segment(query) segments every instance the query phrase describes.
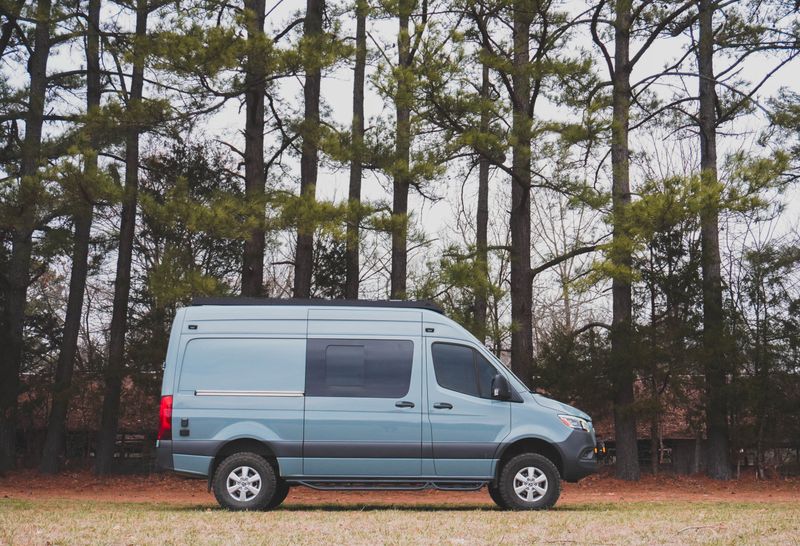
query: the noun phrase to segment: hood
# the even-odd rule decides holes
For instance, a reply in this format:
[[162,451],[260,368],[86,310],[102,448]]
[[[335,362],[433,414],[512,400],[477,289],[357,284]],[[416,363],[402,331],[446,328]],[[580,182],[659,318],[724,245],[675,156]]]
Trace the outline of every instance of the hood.
[[550,398],[548,398],[539,394],[534,394],[533,396],[537,403],[543,406],[563,414],[571,415],[582,418],[588,421],[591,421],[591,417],[584,412],[574,407]]

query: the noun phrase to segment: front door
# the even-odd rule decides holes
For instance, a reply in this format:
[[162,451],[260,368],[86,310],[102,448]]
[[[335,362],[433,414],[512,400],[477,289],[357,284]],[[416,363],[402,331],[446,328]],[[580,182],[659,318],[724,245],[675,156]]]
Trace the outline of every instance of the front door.
[[381,336],[377,337],[318,337],[309,335],[307,346],[304,447],[304,475],[312,477],[398,477],[417,476],[421,473],[422,417],[422,350],[420,337]]
[[426,338],[426,374],[428,389],[428,415],[431,428],[432,450],[436,475],[446,477],[479,478],[492,477],[492,462],[499,444],[510,430],[511,410],[510,402],[491,399],[491,381],[498,371],[474,346],[444,339]]

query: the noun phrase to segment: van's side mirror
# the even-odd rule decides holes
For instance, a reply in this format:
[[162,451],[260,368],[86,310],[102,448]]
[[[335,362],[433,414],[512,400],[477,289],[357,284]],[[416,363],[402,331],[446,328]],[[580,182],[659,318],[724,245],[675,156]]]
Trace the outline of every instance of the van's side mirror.
[[512,397],[511,387],[507,379],[502,374],[497,374],[492,378],[491,389],[491,395],[492,399],[503,400],[510,400]]

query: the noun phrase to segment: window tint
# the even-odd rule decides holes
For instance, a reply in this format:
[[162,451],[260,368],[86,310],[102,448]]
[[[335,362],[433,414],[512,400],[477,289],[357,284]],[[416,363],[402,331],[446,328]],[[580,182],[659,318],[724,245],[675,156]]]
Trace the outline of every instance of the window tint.
[[413,363],[413,342],[409,340],[353,340],[331,339],[309,339],[307,343],[306,364],[306,396],[389,398],[400,398],[408,394]]
[[472,348],[460,345],[445,343],[434,343],[431,348],[437,382],[441,387],[468,395],[485,398],[491,398],[491,385],[493,377],[497,374],[496,370],[482,355]]
[[326,368],[325,382],[327,386],[334,387],[349,387],[364,386],[365,367],[364,346],[356,346],[328,345],[325,352]]
[[464,346],[442,343],[434,343],[431,348],[434,364],[434,369],[437,382],[441,387],[468,395],[479,396],[476,379],[473,349]]
[[476,361],[479,387],[481,397],[486,398],[491,398],[491,392],[492,380],[497,373],[497,371],[481,354],[476,352]]

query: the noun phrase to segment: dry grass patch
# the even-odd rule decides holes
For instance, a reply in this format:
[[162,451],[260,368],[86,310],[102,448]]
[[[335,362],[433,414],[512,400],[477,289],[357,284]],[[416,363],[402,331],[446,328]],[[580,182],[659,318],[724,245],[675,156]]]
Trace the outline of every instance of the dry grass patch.
[[396,506],[310,505],[289,504],[274,512],[258,513],[233,513],[211,508],[147,503],[113,503],[56,500],[26,501],[0,498],[0,544],[330,544],[593,544],[800,544],[800,505],[793,503],[756,504],[739,503],[667,502],[593,503],[567,505],[547,512],[532,513],[506,512],[476,505]]

